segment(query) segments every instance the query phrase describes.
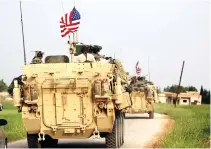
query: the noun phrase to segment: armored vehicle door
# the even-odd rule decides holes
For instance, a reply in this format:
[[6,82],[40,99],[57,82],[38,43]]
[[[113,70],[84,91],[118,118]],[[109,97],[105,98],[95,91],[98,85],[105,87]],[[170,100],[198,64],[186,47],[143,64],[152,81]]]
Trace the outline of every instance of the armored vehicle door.
[[132,110],[132,111],[137,112],[141,112],[146,110],[146,103],[147,105],[146,101],[147,103],[146,98],[146,96],[144,91],[132,91],[131,93],[132,107],[131,106]]
[[[69,127],[86,129],[84,128],[92,123],[92,107],[91,88],[91,84],[88,79],[89,78],[83,77],[78,78],[70,77],[60,77],[62,78],[52,79],[45,79],[42,84],[42,91],[43,117],[43,121],[45,125],[53,128],[54,127]],[[70,129],[67,131],[71,131]]]

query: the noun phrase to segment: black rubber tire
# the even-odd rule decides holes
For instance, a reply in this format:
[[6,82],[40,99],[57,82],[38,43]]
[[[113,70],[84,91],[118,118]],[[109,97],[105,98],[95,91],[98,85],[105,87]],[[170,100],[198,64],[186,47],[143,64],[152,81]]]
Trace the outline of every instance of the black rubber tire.
[[5,141],[5,148],[8,148],[8,142],[6,138]]
[[124,120],[126,117],[126,113],[124,111],[123,114]]
[[122,136],[121,137],[122,133],[121,130],[122,132],[122,124],[121,126],[122,122],[121,117],[121,112],[118,112],[117,116],[119,117],[117,118],[118,124],[118,137],[119,135],[118,142],[118,148],[121,147],[121,142],[122,144],[121,140]]
[[41,148],[53,148],[57,147],[58,141],[58,139],[54,139],[48,135],[46,135],[45,138],[45,140],[40,142],[41,146]]
[[119,127],[118,122],[119,117],[120,119],[119,114],[119,112],[116,112],[116,114],[115,118],[116,116],[113,127],[112,132],[107,134],[105,138],[106,149],[107,148],[119,148],[118,144],[120,143],[118,143],[120,139],[120,137],[118,131],[118,125]]
[[2,140],[0,144],[0,148],[4,149],[2,148],[8,148],[7,143],[8,145],[7,140],[7,138],[4,138],[4,136],[1,138]]
[[39,148],[38,134],[28,134],[27,132],[27,138],[28,148]]
[[154,111],[150,111],[149,113],[149,117],[150,119],[154,119]]
[[120,148],[124,143],[124,114],[122,111],[120,114]]
[[119,141],[120,139],[119,143],[120,141],[119,146],[120,147],[121,147],[123,142],[122,137],[123,135],[122,132],[123,134],[122,129],[122,119],[123,121],[122,116],[122,112],[120,112],[120,116],[119,125],[119,130],[120,136],[119,134],[120,138]]
[[122,119],[122,126],[121,124],[122,128],[121,141],[122,142],[121,145],[121,147],[124,143],[124,119],[125,121],[124,117],[125,118],[124,114],[126,114],[122,112],[121,114],[122,118],[121,121]]

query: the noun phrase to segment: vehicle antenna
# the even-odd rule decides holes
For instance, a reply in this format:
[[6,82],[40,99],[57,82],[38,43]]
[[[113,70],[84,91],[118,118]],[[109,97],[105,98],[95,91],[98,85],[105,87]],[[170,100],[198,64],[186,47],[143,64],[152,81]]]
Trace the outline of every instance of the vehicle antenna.
[[22,33],[23,46],[24,58],[24,65],[26,65],[26,58],[25,45],[24,33],[23,24],[22,13],[21,0],[20,1],[20,9],[21,19]]

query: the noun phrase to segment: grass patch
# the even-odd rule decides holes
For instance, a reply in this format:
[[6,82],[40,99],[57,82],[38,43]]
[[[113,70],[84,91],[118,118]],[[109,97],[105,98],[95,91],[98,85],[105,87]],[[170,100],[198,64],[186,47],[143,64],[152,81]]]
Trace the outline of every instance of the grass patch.
[[163,141],[163,147],[166,148],[203,148],[201,147],[209,148],[210,146],[209,139],[210,141],[210,105],[188,105],[184,106],[178,104],[176,108],[174,108],[174,105],[166,104],[156,104],[155,107],[155,111],[158,113],[163,113],[167,114],[172,117],[171,118],[175,120],[175,125],[171,133],[164,136]]
[[13,106],[11,102],[7,101],[4,101],[3,104],[3,111],[0,111],[0,117],[1,119],[5,119],[9,122],[8,123],[6,126],[2,126],[8,138],[8,140],[9,142],[25,138],[26,136],[26,132],[23,126],[21,115],[21,113],[18,113],[17,108]]

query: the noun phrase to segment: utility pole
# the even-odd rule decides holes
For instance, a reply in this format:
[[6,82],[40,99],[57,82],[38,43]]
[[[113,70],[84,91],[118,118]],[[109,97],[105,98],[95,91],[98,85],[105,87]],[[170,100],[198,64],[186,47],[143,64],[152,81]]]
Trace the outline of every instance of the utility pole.
[[21,1],[21,0],[20,1],[20,6],[21,20],[22,31],[23,45],[24,59],[24,63],[26,66],[26,58],[25,45],[24,33],[23,26],[22,12]]
[[184,65],[185,61],[183,61],[182,69],[181,72],[180,76],[179,85],[177,91],[177,95],[175,101],[175,106],[176,108],[176,104],[178,100],[178,96],[180,89],[181,80],[183,72]]

